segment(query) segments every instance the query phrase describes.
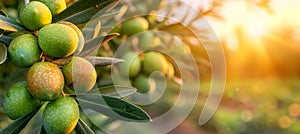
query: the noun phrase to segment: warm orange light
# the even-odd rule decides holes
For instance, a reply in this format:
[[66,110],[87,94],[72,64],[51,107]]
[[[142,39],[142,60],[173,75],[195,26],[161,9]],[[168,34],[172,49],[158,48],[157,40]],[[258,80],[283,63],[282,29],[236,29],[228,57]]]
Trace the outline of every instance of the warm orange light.
[[266,32],[266,26],[265,26],[261,23],[248,23],[245,28],[247,33],[249,34],[249,36],[256,38],[261,38]]
[[294,103],[290,105],[289,110],[290,115],[294,117],[300,116],[300,105],[296,103]]
[[280,128],[287,128],[291,125],[292,121],[289,117],[285,116],[281,117],[278,119],[278,124]]

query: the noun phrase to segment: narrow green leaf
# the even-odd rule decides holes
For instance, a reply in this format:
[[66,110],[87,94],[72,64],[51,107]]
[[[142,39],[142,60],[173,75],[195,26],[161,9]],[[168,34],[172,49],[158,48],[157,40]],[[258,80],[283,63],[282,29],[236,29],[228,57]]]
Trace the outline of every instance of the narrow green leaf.
[[101,21],[98,21],[97,25],[95,27],[94,31],[93,38],[95,38],[99,35],[101,28]]
[[108,0],[98,5],[97,8],[93,7],[91,7],[81,12],[75,14],[69,17],[64,19],[65,20],[71,22],[75,24],[79,24],[87,22],[97,13],[104,8],[110,4],[118,0]]
[[14,20],[4,16],[0,14],[0,29],[3,29],[9,31],[15,32],[19,31],[23,31],[24,29],[21,24],[20,24]]
[[[116,24],[117,26],[117,22],[114,21],[114,16],[115,16],[120,12],[116,11],[111,11],[113,12],[110,12],[102,14],[98,13],[101,15],[97,16],[96,15],[90,20],[89,21],[89,22],[85,24],[84,29],[83,27],[82,31],[88,39],[92,38],[96,38],[93,36],[91,35],[96,35],[94,34],[95,32],[95,27],[101,20],[101,31],[104,32],[103,28],[106,27],[104,28],[109,28],[111,30]],[[103,22],[105,23],[102,23]]]
[[113,134],[108,132],[107,132],[101,128],[97,127],[97,134]]
[[40,134],[47,134],[47,133],[44,127],[42,126],[40,130]]
[[110,12],[103,14],[100,16],[94,19],[100,20],[109,19],[107,18],[112,18],[116,15],[120,13],[119,11],[114,11]]
[[119,0],[78,0],[78,1],[74,3],[64,11],[53,18],[53,22],[56,22],[62,20],[66,20],[71,22],[75,24],[79,24],[85,22],[86,22],[99,11],[103,9],[106,5],[107,6],[112,3],[117,1]]
[[86,130],[84,128],[80,122],[79,124],[79,120],[75,128],[76,133],[83,134],[87,134]]
[[0,44],[0,64],[4,63],[7,57],[7,49],[5,45],[4,44]]
[[144,110],[139,107],[135,105],[115,97],[113,97],[102,95],[81,95],[76,97],[79,103],[82,108],[87,108],[98,112],[118,120],[122,120],[132,122],[146,122],[151,121],[150,117]]
[[137,89],[133,87],[120,86],[116,85],[111,85],[113,86],[109,86],[98,88],[98,90],[94,90],[90,93],[99,93],[99,92],[104,95],[109,96],[115,97],[118,98],[123,98],[133,94],[137,91]]
[[167,32],[173,35],[177,35],[190,36],[195,36],[195,35],[188,26],[184,26],[184,25],[180,23],[176,23],[174,24],[168,25],[158,29],[161,31]]
[[80,134],[94,134],[94,133],[85,122],[81,119],[79,119],[77,124],[75,128],[76,132]]
[[[1,9],[0,11],[0,15],[2,15],[6,17],[7,17],[7,14],[5,13],[6,12]],[[0,29],[0,35],[2,35],[5,31],[2,29]]]
[[14,121],[14,122],[2,129],[0,131],[1,134],[16,134],[20,132],[27,124],[36,113],[38,110],[38,109],[34,111]]
[[125,60],[116,58],[104,57],[92,56],[88,56],[84,58],[86,59],[92,63],[92,64],[96,65],[105,66],[114,64],[122,62],[125,62],[123,61]]
[[98,11],[102,9],[98,8],[90,7],[92,8],[87,9],[83,11],[73,15],[74,16],[70,16],[70,17],[63,20],[71,22],[74,24],[79,24],[84,23],[88,21],[98,12],[100,12]]
[[27,124],[25,128],[23,128],[23,130],[19,133],[22,134],[38,134],[39,132],[42,134],[46,134],[46,132],[42,133],[40,132],[42,132],[44,128],[43,129],[42,122],[42,118],[43,112],[48,103],[49,102],[45,102],[39,110],[31,119]]
[[4,12],[1,8],[0,13],[0,15],[2,15],[6,17],[8,16],[5,11]]
[[93,39],[86,42],[85,41],[85,45],[83,46],[85,46],[83,50],[79,56],[84,57],[85,57],[89,55],[100,47],[101,44],[106,43],[120,35],[119,33],[114,33],[104,36],[99,36]]
[[0,38],[0,43],[2,43],[6,45],[7,46],[9,46],[10,42],[14,39],[13,38],[8,36],[2,35]]

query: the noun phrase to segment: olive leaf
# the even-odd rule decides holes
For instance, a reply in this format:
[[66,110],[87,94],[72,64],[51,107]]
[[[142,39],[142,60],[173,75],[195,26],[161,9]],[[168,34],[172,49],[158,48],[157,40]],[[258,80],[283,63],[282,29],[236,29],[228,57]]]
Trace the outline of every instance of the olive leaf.
[[36,109],[38,110],[35,110],[28,114],[14,121],[14,122],[2,129],[0,131],[1,134],[16,134],[20,132],[27,124],[31,119],[37,112],[40,109]]
[[0,43],[2,43],[6,45],[7,47],[13,39],[13,38],[8,36],[2,35],[0,38]]
[[2,15],[6,17],[8,16],[5,11],[4,12],[1,8],[0,13],[0,15]]
[[94,133],[85,122],[81,119],[79,119],[77,124],[75,128],[76,132],[80,134],[94,134]]
[[71,22],[75,24],[79,24],[87,21],[93,16],[100,10],[104,7],[107,6],[112,3],[117,1],[119,0],[78,0],[78,1],[74,3],[69,7],[61,13],[54,17],[53,18],[53,22],[56,22],[62,20],[66,20]]
[[[6,17],[7,17],[7,14],[5,13],[6,12],[1,9],[0,11],[0,15],[2,15]],[[0,34],[2,35],[5,31],[2,29],[0,29]]]
[[40,130],[40,134],[47,134],[47,133],[44,127],[42,126]]
[[91,7],[81,12],[75,14],[69,17],[64,19],[65,20],[73,23],[74,24],[79,24],[87,22],[97,13],[105,7],[114,2],[119,1],[117,0],[107,0],[95,7]]
[[92,20],[93,22],[95,19],[98,20],[102,20],[112,18],[116,15],[120,13],[119,11],[113,11],[103,14],[102,15]]
[[118,98],[123,98],[133,94],[137,91],[137,89],[133,87],[120,86],[116,85],[112,85],[112,86],[101,87],[96,90],[91,91],[90,93],[99,93],[99,92],[104,95],[109,96],[115,97]]
[[114,64],[122,62],[125,62],[123,61],[125,60],[116,58],[104,57],[92,56],[88,56],[84,58],[86,59],[92,63],[92,64],[97,65],[105,66]]
[[80,95],[76,98],[78,101],[81,107],[84,108],[90,109],[108,116],[115,119],[120,120],[122,120],[132,122],[146,122],[151,121],[150,117],[144,110],[139,107],[135,105],[115,97],[105,96],[107,95],[102,95],[98,94],[100,95]]
[[0,64],[4,63],[7,57],[7,49],[5,45],[4,44],[0,44]]
[[84,43],[86,44],[83,46],[85,46],[83,50],[79,56],[84,57],[85,57],[89,55],[100,47],[101,44],[106,43],[120,35],[119,33],[111,33],[113,34],[109,34],[105,36],[99,36]]
[[188,26],[186,26],[180,23],[174,23],[176,24],[172,24],[159,28],[160,32],[161,31],[167,32],[173,35],[177,35],[190,36],[195,36],[195,35]]
[[[87,39],[92,39],[99,35],[98,33],[95,37],[95,33],[97,32],[100,33],[100,29],[98,32],[97,29],[97,25],[101,24],[100,25],[101,29],[101,32],[105,32],[109,33],[116,24],[117,26],[117,22],[115,22],[115,17],[118,13],[119,15],[119,11],[112,11],[110,12],[102,12],[98,13],[86,23],[82,31]],[[109,29],[109,31],[107,30],[105,29]]]
[[25,30],[22,25],[14,20],[9,18],[5,16],[0,14],[0,29],[1,29],[14,32],[21,31]]
[[[25,128],[19,133],[22,134],[37,134],[39,132],[43,134],[45,134],[46,133],[44,129],[42,125],[42,118],[43,112],[48,103],[49,102],[44,102],[46,103],[43,103],[41,107],[37,113],[33,116],[27,124]],[[41,132],[43,132],[44,130],[44,133]]]

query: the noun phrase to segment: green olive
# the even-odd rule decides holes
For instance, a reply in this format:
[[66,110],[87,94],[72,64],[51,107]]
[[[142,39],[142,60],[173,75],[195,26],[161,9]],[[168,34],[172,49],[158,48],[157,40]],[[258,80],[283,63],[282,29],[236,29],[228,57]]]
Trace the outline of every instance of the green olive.
[[145,18],[141,17],[137,17],[126,21],[122,24],[122,31],[130,36],[140,32],[146,31],[149,27],[149,23],[148,22]]
[[160,72],[164,74],[168,74],[169,69],[168,71],[169,64],[167,60],[164,56],[164,55],[158,52],[153,51],[149,51],[144,54],[143,66],[143,70],[149,75],[154,72],[156,71]]
[[118,64],[119,68],[119,70],[122,76],[127,77],[127,76],[132,77],[136,76],[140,71],[141,67],[141,62],[139,56],[133,52],[128,52],[126,53],[120,58],[126,61]]

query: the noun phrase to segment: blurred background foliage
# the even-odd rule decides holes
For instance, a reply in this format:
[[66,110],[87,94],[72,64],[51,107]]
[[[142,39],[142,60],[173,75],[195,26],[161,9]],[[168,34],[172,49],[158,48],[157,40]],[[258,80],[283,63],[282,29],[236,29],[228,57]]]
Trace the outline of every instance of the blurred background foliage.
[[[187,45],[197,61],[201,79],[200,92],[195,106],[192,112],[184,122],[169,134],[195,133],[214,134],[251,134],[255,133],[266,134],[289,134],[300,133],[300,78],[300,34],[299,27],[300,23],[299,8],[300,1],[296,0],[243,0],[239,1],[235,0],[203,0],[199,1],[191,0],[182,2],[175,0],[163,0],[159,5],[160,8],[168,6],[168,11],[162,10],[171,16],[175,16],[182,22],[190,28],[200,36],[200,42],[187,37],[188,30],[181,35],[177,33],[179,38]],[[226,59],[227,77],[225,91],[220,106],[212,119],[206,124],[202,126],[198,125],[199,116],[206,101],[210,88],[211,71],[209,58],[205,48],[209,48],[209,44],[222,44]],[[173,89],[163,95],[159,101],[151,105],[143,107],[153,116],[158,116],[168,110],[173,104],[179,93],[178,84],[168,84],[168,89]],[[18,79],[26,70],[17,70],[8,63],[0,64],[0,69],[8,70],[2,73],[0,89],[5,89],[10,86],[9,81]],[[13,18],[16,17],[17,11],[12,7],[16,7],[14,0],[1,0],[0,6],[2,10],[6,10],[9,16]],[[145,2],[136,7],[137,11],[149,13],[147,6],[150,2]],[[106,125],[111,120],[102,121],[104,118],[95,117],[95,122],[105,122],[103,126],[107,126],[107,129],[114,129]],[[1,113],[0,127],[6,126],[7,122],[4,114]],[[124,2],[130,9],[132,5],[129,0],[124,0]],[[199,13],[186,7],[192,7],[199,10]],[[209,38],[213,34],[217,35],[218,38]],[[5,93],[5,90],[0,90],[1,95]],[[167,21],[159,18],[158,18],[159,22]],[[189,6],[184,5],[179,3],[188,3]],[[163,24],[161,30],[166,26]],[[172,22],[167,22],[167,24],[172,24]],[[207,26],[207,22],[211,25]]]
[[[206,133],[233,134],[251,134],[255,133],[268,134],[292,134],[299,133],[300,101],[299,97],[300,81],[299,77],[300,69],[300,51],[299,28],[300,17],[296,14],[299,10],[296,5],[300,4],[298,0],[289,0],[285,1],[275,0],[252,0],[246,1],[224,0],[220,1],[206,0],[201,8],[204,13],[205,19],[209,21],[215,32],[218,36],[225,52],[227,67],[227,75],[225,92],[220,107],[213,117],[205,126],[195,127]],[[210,85],[202,82],[198,104],[205,102]],[[197,122],[196,118],[201,110],[201,105],[199,108],[195,108],[193,113],[190,119],[195,123]]]

